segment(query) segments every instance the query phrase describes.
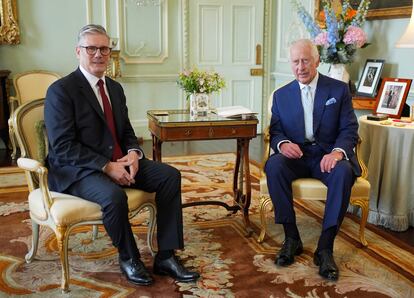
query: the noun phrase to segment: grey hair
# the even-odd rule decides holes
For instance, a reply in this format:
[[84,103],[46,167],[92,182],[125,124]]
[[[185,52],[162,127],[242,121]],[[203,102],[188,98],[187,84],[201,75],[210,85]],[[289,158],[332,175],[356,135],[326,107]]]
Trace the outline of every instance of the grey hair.
[[296,40],[291,43],[290,43],[288,56],[290,61],[290,49],[296,45],[298,45],[298,44],[307,46],[311,49],[311,53],[312,57],[316,60],[318,60],[320,55],[316,46],[310,39],[300,39]]
[[105,29],[103,26],[95,24],[88,24],[81,28],[78,35],[78,45],[80,45],[80,43],[87,34],[98,34],[105,35],[110,41],[110,38]]

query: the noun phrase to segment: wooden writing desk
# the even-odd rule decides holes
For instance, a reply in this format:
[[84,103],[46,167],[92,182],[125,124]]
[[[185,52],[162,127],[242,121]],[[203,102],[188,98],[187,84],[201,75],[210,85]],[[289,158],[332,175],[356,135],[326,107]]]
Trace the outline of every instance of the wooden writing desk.
[[212,204],[221,206],[234,213],[239,210],[243,210],[243,218],[248,236],[252,233],[249,218],[249,209],[251,198],[251,185],[249,163],[249,143],[252,138],[256,137],[256,133],[258,121],[255,117],[244,120],[238,119],[223,118],[215,114],[210,113],[204,117],[199,117],[195,119],[191,119],[188,111],[184,110],[170,110],[166,111],[154,110],[147,111],[147,113],[153,146],[153,160],[161,161],[161,147],[163,142],[178,141],[237,139],[237,144],[235,166],[233,178],[233,183],[234,205],[230,206],[223,202],[219,201],[198,202],[184,203],[183,207]]

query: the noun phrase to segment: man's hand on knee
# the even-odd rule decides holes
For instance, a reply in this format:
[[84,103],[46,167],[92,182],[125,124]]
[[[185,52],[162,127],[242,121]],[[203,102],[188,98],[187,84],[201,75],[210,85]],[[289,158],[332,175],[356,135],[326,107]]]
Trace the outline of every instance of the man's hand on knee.
[[322,173],[326,172],[330,173],[331,171],[336,165],[339,161],[343,159],[343,153],[339,151],[334,151],[330,153],[325,155],[324,155],[320,163],[320,168]]

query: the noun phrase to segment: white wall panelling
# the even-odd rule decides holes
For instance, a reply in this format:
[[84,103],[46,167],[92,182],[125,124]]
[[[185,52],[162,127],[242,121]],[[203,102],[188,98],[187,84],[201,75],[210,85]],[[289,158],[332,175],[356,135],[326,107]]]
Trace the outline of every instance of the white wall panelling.
[[168,0],[160,0],[160,5],[152,6],[138,6],[135,0],[119,0],[119,20],[121,51],[121,57],[125,62],[125,64],[162,63],[168,56]]
[[197,10],[199,22],[197,24],[197,46],[198,58],[197,65],[218,65],[222,64],[223,44],[223,7],[219,5],[200,5]]
[[232,29],[234,31],[232,35],[233,38],[232,43],[232,60],[234,64],[253,64],[255,57],[254,47],[251,46],[254,45],[255,27],[255,14],[253,6],[246,6],[236,5],[232,7],[233,12],[232,13],[233,16]]

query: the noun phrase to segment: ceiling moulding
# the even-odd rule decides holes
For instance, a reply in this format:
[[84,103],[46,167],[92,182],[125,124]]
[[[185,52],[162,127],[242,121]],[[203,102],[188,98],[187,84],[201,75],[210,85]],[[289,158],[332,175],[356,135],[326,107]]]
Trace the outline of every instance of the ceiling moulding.
[[125,64],[161,64],[168,56],[168,0],[153,0],[149,1],[137,0],[118,0],[119,28],[120,52],[121,50],[120,58],[124,60]]

